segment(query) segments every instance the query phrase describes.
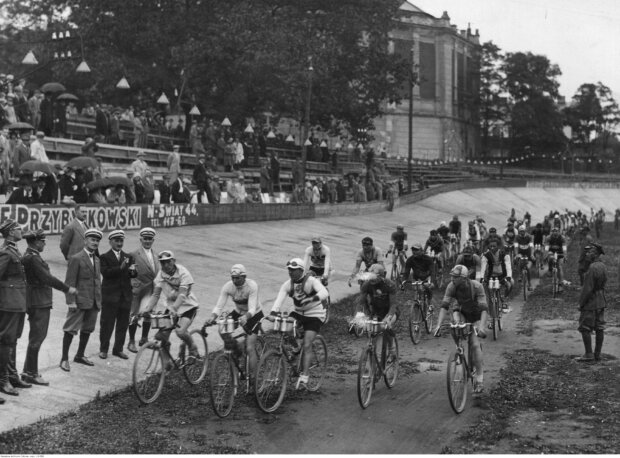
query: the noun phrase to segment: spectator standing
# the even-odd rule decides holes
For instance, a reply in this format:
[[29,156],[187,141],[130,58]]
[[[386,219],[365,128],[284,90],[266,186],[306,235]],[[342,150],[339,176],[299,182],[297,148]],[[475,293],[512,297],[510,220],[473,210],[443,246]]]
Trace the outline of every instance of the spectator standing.
[[111,124],[109,114],[101,105],[97,104],[95,110],[95,133],[97,138],[100,142],[107,143],[110,135],[112,131],[111,128]]
[[264,160],[261,165],[260,174],[260,187],[261,193],[269,193],[269,195],[273,195],[273,183],[271,179],[271,176],[268,163]]
[[20,169],[21,165],[30,159],[30,153],[29,146],[25,144],[22,137],[18,135],[16,138],[16,142],[13,151],[13,177],[18,176]]
[[302,176],[302,166],[299,160],[299,158],[296,158],[294,163],[292,165],[292,174],[293,186],[299,185],[303,185]]
[[235,151],[233,168],[239,171],[245,158],[244,153],[243,145],[236,136],[233,142],[234,153]]
[[118,145],[122,144],[123,136],[120,126],[120,120],[121,122],[120,116],[121,114],[119,110],[114,110],[110,119],[110,143],[113,144]]
[[345,202],[346,200],[346,189],[344,185],[344,181],[343,178],[340,178],[337,183],[336,185],[337,191],[337,201],[338,203]]
[[62,281],[52,275],[49,266],[42,258],[41,254],[44,250],[46,242],[46,237],[42,229],[24,234],[28,247],[22,259],[27,284],[26,297],[27,314],[30,326],[26,356],[21,379],[28,383],[47,386],[49,382],[43,379],[38,369],[38,357],[40,349],[47,336],[53,302],[52,288],[56,289],[70,295],[75,295],[76,289],[67,285]]
[[133,146],[136,147],[141,147],[141,140],[142,134],[145,128],[143,124],[143,118],[140,116],[133,116]]
[[176,126],[174,132],[175,137],[179,139],[184,139],[185,137],[185,130],[183,118],[179,118]]
[[170,176],[170,180],[173,182],[177,180],[178,177],[181,172],[180,161],[180,149],[179,145],[173,145],[173,150],[168,157],[167,162],[168,172]]
[[337,201],[337,187],[336,182],[334,179],[330,179],[328,185],[328,189],[329,203],[334,205]]
[[138,176],[142,178],[144,177],[148,169],[148,165],[145,161],[146,154],[143,150],[138,151],[136,160],[133,161],[129,169],[134,173],[134,177]]
[[101,286],[102,300],[100,327],[100,345],[99,356],[102,360],[107,358],[112,333],[115,331],[114,344],[112,350],[112,354],[122,359],[129,359],[123,351],[124,344],[128,326],[132,300],[132,294],[131,279],[137,276],[136,267],[133,257],[122,250],[125,237],[124,230],[114,230],[109,235],[110,250],[100,256],[102,280]]
[[0,133],[0,192],[5,193],[7,188],[10,175],[11,167],[11,161],[12,151],[11,144],[9,140],[9,134],[7,128],[1,128]]
[[308,180],[305,185],[304,194],[304,202],[312,203],[313,201],[313,189],[312,185]]
[[274,189],[277,187],[279,193],[283,190],[281,189],[280,176],[280,161],[277,152],[273,151],[271,155],[270,160],[270,166],[271,178],[273,183]]
[[362,202],[367,202],[367,195],[365,186],[361,178],[358,178],[359,196],[359,201]]
[[32,97],[28,101],[28,108],[30,113],[31,123],[34,128],[41,130],[39,126],[41,118],[41,102],[43,97],[39,89],[35,89]]
[[224,160],[224,168],[226,172],[232,171],[235,161],[236,154],[236,150],[232,136],[227,141]]
[[168,174],[164,174],[162,178],[162,182],[158,186],[160,197],[159,204],[170,204],[171,194],[170,178]]
[[[0,303],[0,391],[9,395],[18,395],[16,388],[30,388],[30,384],[22,381],[16,369],[16,346],[23,330],[26,311],[26,278],[21,260],[22,256],[16,245],[22,238],[22,229],[13,219],[8,219],[0,224],[0,232],[6,241],[0,249],[0,295],[3,299]],[[5,403],[2,398],[0,404]]]
[[40,104],[40,122],[38,128],[44,132],[46,136],[51,136],[52,132],[54,128],[54,110],[51,92],[46,92],[44,98]]
[[63,138],[66,136],[67,127],[66,106],[65,102],[57,100],[54,104],[54,131],[56,136]]
[[177,203],[190,203],[191,199],[191,195],[189,189],[185,186],[183,182],[183,178],[182,174],[179,174],[176,180],[172,183],[170,188],[171,198],[172,202]]
[[[137,316],[145,311],[147,305],[153,292],[153,282],[160,269],[160,263],[152,248],[156,234],[155,230],[149,227],[140,230],[139,234],[141,247],[130,254],[135,262],[137,275],[131,279],[132,297],[132,301],[130,315],[130,324],[128,328],[129,338],[129,342],[127,348],[131,353],[136,353],[135,336],[137,328]],[[150,320],[144,319],[142,325],[142,331],[139,346],[141,346],[148,341],[148,335],[151,325]]]
[[43,162],[49,163],[49,159],[46,153],[45,147],[42,142],[45,135],[42,131],[38,131],[35,136],[31,136],[30,149],[30,158],[33,160],[37,160]]
[[86,174],[84,170],[79,168],[75,170],[75,188],[73,198],[76,203],[86,203],[88,199],[88,192],[86,186],[88,180]]
[[74,362],[90,366],[94,365],[85,355],[86,347],[91,334],[95,329],[98,313],[102,306],[100,261],[96,253],[103,233],[96,229],[88,229],[85,233],[85,242],[84,249],[70,257],[65,282],[69,286],[77,290],[76,295],[67,295],[68,312],[63,328],[64,332],[60,368],[67,372],[71,371],[68,359],[70,346],[75,335],[80,332],[78,349],[74,358]]
[[214,199],[213,197],[210,183],[211,179],[210,173],[207,169],[205,162],[206,159],[204,154],[200,154],[199,159],[194,169],[193,175],[193,179],[198,189],[197,198],[197,202],[200,203],[202,202],[202,197],[205,193],[209,203],[214,203]]
[[14,100],[14,107],[16,115],[18,121],[23,122],[31,123],[32,119],[31,118],[29,109],[28,104],[28,100],[25,95],[23,87],[20,85],[14,86],[13,92],[15,97]]
[[151,204],[154,200],[154,182],[153,177],[151,171],[147,169],[145,173],[145,177],[141,180],[144,187],[144,203]]
[[85,221],[86,215],[81,205],[75,205],[74,210],[74,218],[63,230],[60,241],[60,249],[66,261],[68,261],[70,257],[82,251],[85,245],[85,233],[88,227]]
[[14,106],[14,102],[15,98],[14,94],[8,94],[7,97],[7,103],[4,107],[5,116],[6,120],[9,124],[16,123],[17,121],[17,117]]
[[219,181],[219,176],[215,175],[213,175],[211,182],[211,191],[213,196],[214,202],[212,203],[217,204],[219,204],[221,199],[221,194],[222,192]]

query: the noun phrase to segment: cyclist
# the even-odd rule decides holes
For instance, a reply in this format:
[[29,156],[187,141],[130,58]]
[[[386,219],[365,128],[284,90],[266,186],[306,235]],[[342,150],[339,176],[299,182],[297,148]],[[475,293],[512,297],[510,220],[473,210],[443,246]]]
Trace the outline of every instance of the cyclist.
[[[176,318],[176,324],[175,333],[189,349],[190,356],[198,357],[197,348],[188,331],[197,313],[199,304],[192,291],[194,280],[190,272],[182,264],[177,264],[173,252],[169,250],[164,250],[157,255],[161,268],[153,281],[154,289],[144,313],[149,313],[157,304],[162,292],[166,303],[166,307],[172,318]],[[154,338],[164,341],[166,345],[170,345],[169,340],[171,329],[165,330],[161,329]],[[164,365],[167,369],[171,367],[172,361],[164,361]]]
[[450,221],[449,225],[450,233],[456,235],[458,241],[460,242],[461,238],[461,223],[458,219],[458,215],[454,215],[452,221]]
[[511,223],[514,225],[517,219],[516,217],[516,213],[514,208],[512,208],[511,211],[511,213],[507,220],[507,223]]
[[469,346],[473,345],[472,357],[474,369],[474,393],[480,393],[484,391],[483,376],[483,355],[481,346],[477,336],[486,337],[485,331],[488,309],[487,301],[484,288],[478,281],[469,279],[468,269],[462,265],[456,265],[450,272],[451,282],[447,285],[439,313],[438,322],[434,335],[439,336],[442,323],[450,306],[453,315],[459,314],[455,321],[463,321],[474,324],[478,323],[477,333],[473,332],[469,338]]
[[505,242],[505,246],[507,247],[511,247],[514,245],[514,241],[517,233],[514,228],[514,224],[511,222],[509,222],[505,231],[503,235],[503,241]]
[[457,258],[455,264],[458,265],[464,265],[468,270],[470,279],[479,279],[481,275],[481,257],[474,253],[472,246],[466,246],[463,250],[461,254]]
[[518,233],[515,239],[514,248],[515,256],[519,256],[527,260],[527,279],[528,285],[527,287],[528,291],[532,291],[531,282],[530,269],[534,262],[533,254],[533,245],[531,236],[527,234],[525,225],[521,225],[518,229]]
[[362,240],[362,249],[357,253],[355,266],[349,278],[348,283],[351,287],[351,282],[360,271],[363,262],[365,273],[374,264],[379,264],[384,265],[381,254],[381,250],[373,245],[373,239],[369,237],[364,237]]
[[481,238],[479,230],[477,226],[474,221],[468,221],[468,227],[467,240],[472,246],[476,252],[480,252]]
[[421,244],[416,243],[411,246],[412,255],[407,260],[400,281],[403,282],[409,278],[410,272],[413,272],[413,281],[424,281],[425,291],[430,305],[432,297],[432,289],[429,280],[431,273],[432,266],[434,261],[431,256],[426,255]]
[[531,224],[531,216],[529,212],[530,211],[526,211],[523,217],[523,221],[526,227],[526,229],[529,229]]
[[543,227],[541,223],[537,223],[531,233],[532,237],[532,241],[534,245],[543,245],[544,235]]
[[301,372],[295,388],[299,389],[302,385],[307,385],[309,378],[307,371],[313,354],[312,343],[319,332],[326,316],[326,312],[322,302],[328,298],[328,291],[318,278],[311,274],[304,271],[303,261],[299,258],[293,258],[287,262],[286,266],[288,270],[289,279],[282,284],[271,310],[271,315],[267,319],[272,321],[274,316],[278,314],[287,297],[293,298],[294,311],[289,315],[299,321],[304,331],[304,338],[303,342],[304,352]]
[[430,236],[427,240],[424,247],[425,252],[429,249],[437,258],[438,265],[438,269],[441,270],[442,268],[442,256],[444,244],[443,239],[439,235],[437,230],[430,230]]
[[[557,261],[558,283],[558,292],[563,292],[563,269],[562,265],[566,260],[566,243],[564,237],[560,233],[559,228],[554,226],[551,231],[551,235],[547,239],[545,250],[551,255],[557,252],[558,263]],[[551,261],[549,261],[549,272],[551,272]]]
[[482,239],[484,239],[487,235],[486,221],[480,216],[478,214],[475,219],[475,222],[478,228],[481,238]]
[[544,219],[542,225],[543,231],[543,235],[545,236],[549,236],[551,231],[551,223],[547,214],[546,216],[545,214]]
[[392,233],[390,243],[386,256],[386,258],[388,254],[392,254],[392,262],[393,266],[397,258],[401,264],[401,271],[405,262],[402,260],[401,253],[406,257],[407,247],[407,234],[404,230],[404,226],[401,224],[396,225],[396,231]]
[[[509,255],[505,252],[503,248],[500,249],[497,242],[492,241],[489,245],[489,249],[483,254],[481,261],[481,275],[484,280],[485,285],[491,276],[497,277],[501,283],[505,286],[506,292],[505,297],[508,297],[512,288],[512,268]],[[509,313],[510,309],[503,302],[504,311]],[[490,313],[494,313],[492,309]]]
[[304,268],[306,272],[312,272],[321,279],[322,283],[327,286],[330,273],[334,270],[331,261],[331,252],[330,248],[322,243],[322,239],[318,236],[314,236],[311,241],[311,246],[306,248],[303,262]]
[[[385,276],[385,267],[379,264],[375,264],[370,267],[369,272],[371,273],[370,278],[364,281],[360,288],[360,295],[358,299],[357,311],[362,312],[369,317],[376,317],[376,319],[387,323],[387,328],[392,328],[397,320],[399,315],[399,311],[397,302],[393,297],[396,293],[396,284]],[[390,356],[395,354],[391,332],[385,332]],[[382,341],[378,340],[378,347],[381,348]]]
[[443,245],[444,259],[449,259],[449,244],[450,240],[449,236],[450,230],[448,226],[445,221],[442,221],[437,229],[439,235],[443,241]]
[[[232,320],[239,321],[240,327],[230,336],[224,333],[225,338],[231,338],[231,343],[236,347],[236,337],[247,335],[245,340],[246,350],[249,360],[250,378],[254,379],[257,363],[257,355],[255,349],[257,338],[258,328],[257,324],[263,318],[262,305],[260,301],[258,285],[254,280],[247,278],[246,269],[242,264],[234,264],[230,271],[231,280],[226,282],[223,286],[216,304],[212,312],[211,318],[205,322],[205,326],[213,324],[220,315],[230,299],[234,304],[234,308],[228,315]],[[236,351],[238,356],[240,352]]]
[[489,234],[483,242],[481,251],[484,252],[488,249],[488,246],[491,241],[495,241],[497,242],[499,247],[503,247],[503,241],[502,237],[497,234],[497,230],[494,226],[489,229]]

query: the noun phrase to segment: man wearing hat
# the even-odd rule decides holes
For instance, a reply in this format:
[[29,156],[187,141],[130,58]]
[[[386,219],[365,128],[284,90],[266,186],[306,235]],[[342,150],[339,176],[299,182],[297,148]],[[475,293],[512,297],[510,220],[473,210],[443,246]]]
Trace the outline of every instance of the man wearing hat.
[[79,346],[73,362],[90,366],[94,365],[85,355],[85,351],[90,335],[94,331],[98,313],[102,305],[100,260],[96,253],[103,234],[98,229],[89,229],[85,231],[84,249],[69,258],[69,262],[65,282],[68,286],[76,288],[77,292],[75,296],[67,295],[68,313],[63,327],[64,335],[60,368],[65,371],[70,371],[68,356],[70,346],[74,336],[80,331]]
[[170,204],[171,195],[171,191],[170,178],[168,174],[164,174],[162,177],[162,182],[158,183],[158,188],[160,196],[159,203],[162,204]]
[[0,391],[10,395],[18,395],[16,388],[28,388],[32,386],[22,381],[16,369],[16,344],[23,330],[26,308],[26,279],[23,266],[21,262],[21,254],[17,247],[17,242],[22,239],[22,229],[13,219],[7,219],[0,226],[0,232],[6,241],[0,249]]
[[60,249],[67,262],[71,256],[82,251],[85,244],[85,232],[88,228],[88,227],[85,221],[86,215],[81,205],[77,204],[74,208],[74,218],[63,230],[60,241]]
[[30,158],[33,160],[37,160],[43,162],[50,162],[48,157],[44,146],[42,142],[45,136],[45,135],[42,131],[38,131],[35,136],[31,136],[30,149]]
[[145,161],[146,153],[140,149],[137,154],[137,159],[132,162],[130,169],[133,172],[134,176],[139,176],[142,178],[144,178],[148,169],[148,165]]
[[22,259],[28,286],[26,293],[27,312],[30,328],[27,352],[22,375],[22,379],[27,382],[38,385],[50,385],[41,376],[38,369],[38,356],[40,348],[47,335],[52,307],[52,288],[73,296],[77,291],[74,287],[70,287],[52,275],[48,264],[40,257],[46,245],[46,237],[42,229],[25,233],[24,237],[27,241],[28,247]]
[[115,329],[115,339],[112,354],[122,359],[129,359],[123,351],[124,344],[128,326],[133,295],[132,290],[131,279],[137,276],[134,258],[122,250],[125,237],[124,230],[113,230],[109,235],[110,250],[100,256],[102,280],[102,304],[100,326],[100,351],[99,357],[106,360],[112,333]]
[[214,199],[212,194],[211,185],[211,176],[206,166],[206,158],[205,154],[200,154],[199,159],[196,165],[193,172],[193,178],[194,182],[197,186],[198,192],[197,196],[197,200],[200,204],[202,196],[206,193],[207,198],[209,203],[214,203]]
[[[130,352],[137,353],[137,348],[135,342],[135,335],[137,328],[138,315],[145,310],[147,304],[153,291],[153,282],[160,269],[160,264],[158,259],[152,248],[156,232],[153,228],[147,227],[140,230],[139,234],[141,247],[131,253],[136,265],[137,276],[131,279],[132,293],[132,300],[129,329],[129,342],[127,348]],[[144,318],[142,325],[142,336],[139,342],[140,347],[147,342],[150,328],[150,320]]]
[[[582,335],[585,352],[583,356],[576,359],[581,362],[600,361],[604,335],[605,324],[604,313],[606,306],[605,287],[607,279],[605,265],[600,260],[600,256],[604,254],[603,248],[599,243],[591,242],[585,247],[586,255],[586,260],[590,263],[587,271],[585,274],[581,294],[579,300],[579,309],[580,313],[578,330]],[[594,353],[592,350],[592,333],[595,333],[595,344]]]

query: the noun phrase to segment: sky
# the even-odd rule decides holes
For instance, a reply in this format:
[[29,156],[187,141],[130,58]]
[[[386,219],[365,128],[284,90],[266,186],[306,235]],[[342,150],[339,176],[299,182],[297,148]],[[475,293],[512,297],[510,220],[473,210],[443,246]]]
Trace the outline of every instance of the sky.
[[562,74],[558,79],[560,83],[560,92],[569,102],[581,84],[601,82],[612,89],[617,100],[620,95],[620,0],[408,0],[415,6],[436,17],[441,17],[443,11],[447,11],[452,24],[457,26],[459,30],[464,29],[470,24],[473,33],[478,28],[481,43],[492,41],[505,52],[530,52],[545,56],[560,67]]

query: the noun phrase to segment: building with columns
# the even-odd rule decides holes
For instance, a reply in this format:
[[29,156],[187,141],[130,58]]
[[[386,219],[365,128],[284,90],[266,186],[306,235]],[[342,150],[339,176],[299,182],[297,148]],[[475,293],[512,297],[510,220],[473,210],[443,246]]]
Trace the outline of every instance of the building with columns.
[[[479,99],[479,56],[481,50],[478,31],[472,34],[470,28],[459,30],[456,25],[452,25],[446,11],[440,18],[434,17],[406,1],[400,8],[400,14],[390,35],[390,52],[397,53],[411,64],[413,85],[410,93],[409,83],[403,84],[400,104],[387,103],[385,115],[376,119],[374,135],[376,145],[385,150],[389,156],[407,158],[409,149],[409,119],[412,119],[412,156],[414,160],[442,160],[446,161],[476,157],[480,148],[478,103]],[[413,113],[410,117],[410,102]]]

